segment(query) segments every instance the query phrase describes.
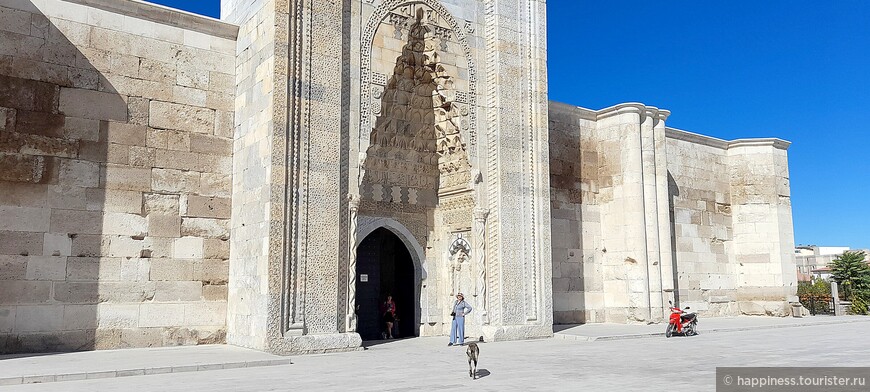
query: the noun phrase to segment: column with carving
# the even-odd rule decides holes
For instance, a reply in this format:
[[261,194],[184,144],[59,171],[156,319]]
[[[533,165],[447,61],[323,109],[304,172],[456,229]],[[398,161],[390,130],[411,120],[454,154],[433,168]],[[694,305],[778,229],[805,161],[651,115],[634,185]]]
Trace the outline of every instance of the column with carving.
[[360,196],[355,194],[348,195],[349,209],[349,238],[348,273],[347,308],[346,333],[356,332],[357,322],[355,305],[356,285],[356,274],[357,252],[358,245],[357,241],[358,229],[358,219],[357,219],[360,201]]
[[476,248],[474,253],[475,257],[475,268],[477,272],[476,287],[476,294],[482,320],[482,324],[488,325],[486,289],[485,230],[486,219],[489,212],[486,208],[475,208],[473,212],[474,222],[474,239]]

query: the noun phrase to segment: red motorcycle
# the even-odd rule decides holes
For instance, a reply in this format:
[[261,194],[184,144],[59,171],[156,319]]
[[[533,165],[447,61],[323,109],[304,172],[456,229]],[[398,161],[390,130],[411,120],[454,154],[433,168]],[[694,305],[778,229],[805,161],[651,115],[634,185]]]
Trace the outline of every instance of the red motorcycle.
[[[697,329],[697,316],[695,312],[687,312],[675,306],[669,300],[671,315],[670,313],[669,322],[665,334],[666,338],[670,338],[674,333],[681,334],[685,336],[693,336],[698,334]],[[685,310],[690,310],[690,307],[686,307]]]

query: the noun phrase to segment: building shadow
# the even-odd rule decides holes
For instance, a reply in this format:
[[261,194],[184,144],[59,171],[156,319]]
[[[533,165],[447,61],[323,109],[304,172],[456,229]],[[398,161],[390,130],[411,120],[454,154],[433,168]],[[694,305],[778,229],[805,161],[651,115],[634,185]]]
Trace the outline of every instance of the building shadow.
[[670,237],[671,247],[672,276],[674,287],[674,306],[680,307],[679,272],[677,242],[675,220],[675,199],[680,196],[680,190],[672,174],[668,171],[667,177],[668,183],[668,193],[669,219],[671,238]]
[[[0,9],[6,16],[0,28],[0,47],[5,49],[0,55],[0,353],[28,353],[88,350],[119,346],[120,330],[101,326],[98,316],[101,304],[136,294],[119,287],[124,264],[139,262],[130,258],[114,257],[113,248],[120,242],[136,240],[137,236],[109,236],[103,222],[111,222],[122,226],[123,213],[143,216],[141,191],[136,204],[137,186],[151,177],[137,178],[128,145],[144,145],[144,127],[135,126],[126,97],[122,97],[101,72],[122,59],[91,45],[105,45],[87,25],[47,16],[32,2],[4,2]],[[106,191],[106,181],[127,184],[126,188]]]

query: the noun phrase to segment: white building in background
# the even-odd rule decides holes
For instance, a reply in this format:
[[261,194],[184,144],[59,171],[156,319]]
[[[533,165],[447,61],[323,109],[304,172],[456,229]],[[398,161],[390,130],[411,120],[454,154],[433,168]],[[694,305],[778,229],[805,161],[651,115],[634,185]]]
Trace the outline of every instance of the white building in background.
[[866,249],[856,249],[854,250],[849,247],[841,247],[837,246],[833,247],[805,246],[797,246],[795,250],[797,274],[799,281],[810,281],[814,278],[829,279],[831,275],[829,264],[838,257],[847,251],[865,251],[865,261],[870,262],[870,250]]

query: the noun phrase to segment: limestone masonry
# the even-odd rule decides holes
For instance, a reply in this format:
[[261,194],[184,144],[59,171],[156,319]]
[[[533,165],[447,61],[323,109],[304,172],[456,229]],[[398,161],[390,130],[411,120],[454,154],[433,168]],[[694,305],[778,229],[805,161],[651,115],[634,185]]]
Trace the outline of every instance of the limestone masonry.
[[777,139],[721,140],[666,127],[668,111],[632,102],[597,111],[547,101],[545,1],[533,0],[299,0],[222,0],[222,22],[134,0],[0,0],[0,353],[226,343],[282,354],[353,350],[384,332],[378,305],[391,294],[398,308],[395,336],[448,335],[454,296],[461,291],[474,308],[465,328],[472,339],[501,340],[551,336],[554,323],[642,323],[662,321],[670,300],[700,310],[702,315],[789,314],[797,287],[786,149],[790,143]]

